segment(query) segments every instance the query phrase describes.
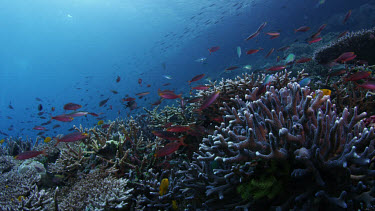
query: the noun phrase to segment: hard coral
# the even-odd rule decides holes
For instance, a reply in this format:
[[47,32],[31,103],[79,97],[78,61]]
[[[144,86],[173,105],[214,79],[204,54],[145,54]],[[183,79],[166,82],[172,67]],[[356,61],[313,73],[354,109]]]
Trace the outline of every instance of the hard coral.
[[[277,207],[284,209],[304,209],[349,208],[347,209],[372,208],[374,199],[372,187],[374,183],[375,170],[371,170],[370,161],[375,154],[374,147],[375,137],[374,128],[366,128],[362,120],[367,113],[357,114],[357,107],[350,114],[348,108],[339,116],[335,108],[331,103],[328,96],[324,96],[319,90],[315,98],[311,97],[311,91],[307,88],[301,88],[295,83],[289,83],[285,88],[277,89],[270,87],[263,97],[257,100],[244,101],[237,96],[232,99],[231,108],[225,103],[221,110],[225,112],[224,122],[216,128],[214,133],[203,140],[198,152],[194,154],[194,159],[179,175],[181,179],[177,186],[183,187],[180,192],[186,198],[195,200],[188,205],[192,208],[219,209],[250,208],[255,209]],[[269,184],[279,187],[273,190]],[[246,186],[251,189],[245,194]]]
[[366,60],[370,64],[375,64],[375,58],[374,54],[375,44],[375,28],[366,30],[362,30],[355,32],[348,33],[347,35],[317,50],[314,54],[314,60],[321,64],[327,64],[339,57],[342,53],[347,52],[353,52],[358,56],[356,57],[362,60]]

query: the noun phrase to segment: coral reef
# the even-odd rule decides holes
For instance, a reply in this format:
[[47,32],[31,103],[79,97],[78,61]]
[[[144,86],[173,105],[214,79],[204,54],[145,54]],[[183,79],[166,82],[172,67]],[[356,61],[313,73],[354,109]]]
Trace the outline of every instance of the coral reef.
[[342,53],[347,52],[355,52],[358,59],[365,60],[371,65],[375,64],[375,57],[373,53],[373,49],[375,48],[375,28],[370,29],[357,31],[349,33],[343,37],[340,38],[336,41],[334,41],[323,47],[317,50],[314,54],[314,60],[321,64],[327,64],[331,62],[341,55]]
[[195,199],[188,206],[194,209],[200,208],[207,209],[228,209],[241,208],[266,209],[271,207],[285,209],[337,209],[347,208],[351,209],[372,208],[373,199],[373,178],[375,171],[370,168],[370,161],[375,154],[374,147],[375,136],[374,128],[366,129],[362,120],[366,114],[357,114],[357,107],[350,114],[347,108],[340,116],[326,95],[320,92],[313,99],[308,88],[301,88],[295,83],[289,83],[288,86],[279,90],[274,87],[270,87],[263,97],[257,100],[242,101],[237,95],[232,101],[233,108],[224,103],[221,110],[225,112],[224,122],[217,126],[214,134],[204,138],[198,152],[194,156],[194,160],[189,164],[181,165],[179,186],[184,187],[180,191],[186,199]]

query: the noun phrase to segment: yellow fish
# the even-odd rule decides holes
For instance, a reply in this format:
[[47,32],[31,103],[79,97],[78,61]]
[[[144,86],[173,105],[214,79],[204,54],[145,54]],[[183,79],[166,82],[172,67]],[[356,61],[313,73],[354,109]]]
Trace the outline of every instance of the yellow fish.
[[169,187],[169,182],[167,178],[164,178],[161,182],[159,189],[160,190],[159,192],[160,196],[161,196],[167,193],[168,185]]
[[5,141],[5,139],[1,139],[0,142],[0,144],[3,144]]
[[[323,95],[329,95],[330,97],[331,93],[331,90],[329,89],[318,89],[323,92]],[[316,95],[316,94],[314,92],[313,97],[314,99]]]
[[172,200],[172,209],[174,210],[178,210],[178,206],[176,200]]
[[24,196],[20,195],[22,196],[20,196],[17,198],[20,203],[24,198]]
[[105,122],[103,120],[99,120],[97,124],[99,126],[103,124]]
[[51,141],[51,137],[46,137],[44,140],[45,143],[49,143]]

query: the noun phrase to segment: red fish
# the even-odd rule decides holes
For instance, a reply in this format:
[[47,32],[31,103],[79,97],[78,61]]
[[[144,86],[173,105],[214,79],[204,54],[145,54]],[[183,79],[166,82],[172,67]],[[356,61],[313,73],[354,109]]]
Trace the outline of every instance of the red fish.
[[282,70],[286,68],[286,66],[275,66],[270,68],[266,69],[269,71],[277,71]]
[[340,33],[337,38],[338,39],[346,35],[346,33],[347,35],[349,31],[345,31],[341,33]]
[[208,50],[211,56],[212,51],[213,52],[215,52],[219,50],[220,48],[220,46],[215,46],[208,49]]
[[36,126],[32,129],[37,130],[45,130],[47,128],[40,126]]
[[311,29],[309,28],[311,27],[306,26],[302,26],[297,29],[294,29],[295,33],[298,32],[305,32]]
[[149,84],[147,84],[147,87],[151,87],[151,85]]
[[268,54],[264,57],[267,58],[273,53],[275,49],[273,48],[267,53]]
[[254,38],[260,34],[261,33],[257,31],[257,32],[254,33],[249,36],[245,39],[247,41],[253,38]]
[[351,15],[352,11],[350,10],[349,10],[346,15],[343,21],[343,24],[345,24],[347,20],[348,20]]
[[198,86],[193,87],[190,89],[201,90],[206,90],[210,88],[209,86],[200,85]]
[[75,132],[68,134],[59,139],[57,138],[53,138],[58,142],[54,145],[56,146],[58,143],[63,142],[74,142],[84,139],[88,138],[90,136],[87,133]]
[[153,106],[155,106],[161,104],[163,99],[162,98],[157,101],[151,104]]
[[309,45],[313,43],[315,43],[320,41],[323,39],[321,37],[318,37],[314,38],[312,40],[308,41]]
[[307,58],[303,57],[303,58],[297,60],[294,62],[298,64],[299,63],[304,63],[308,62],[312,60],[311,58]]
[[69,122],[73,121],[73,118],[64,114],[56,116],[51,116],[51,120],[52,119],[63,122]]
[[117,76],[116,82],[119,83],[121,79],[120,76]]
[[163,98],[166,99],[175,99],[180,98],[181,100],[181,96],[182,94],[177,95],[174,93],[159,92],[158,95]]
[[91,113],[87,113],[93,116],[98,117],[100,115],[92,112],[89,112]]
[[195,76],[189,81],[188,80],[189,84],[189,85],[193,82],[197,81],[201,79],[206,75],[204,74],[200,74]]
[[82,107],[81,105],[73,103],[68,103],[66,104],[65,104],[63,108],[65,109],[63,110],[76,110]]
[[356,82],[357,86],[361,87],[365,89],[375,90],[375,81],[367,81],[361,84],[357,84]]
[[310,36],[312,37],[309,38],[313,39],[317,38],[321,33],[319,30],[318,32],[317,32]]
[[138,80],[138,83],[141,87],[142,85],[142,79],[140,77]]
[[135,95],[140,96],[144,96],[150,94],[150,92],[140,92],[142,93],[138,93]]
[[163,131],[152,131],[153,134],[158,137],[164,139],[171,140],[171,141],[175,140],[179,140],[181,138],[177,137],[176,136],[173,132]]
[[346,60],[351,58],[355,55],[354,52],[344,52],[346,53],[342,53],[339,57],[334,60],[336,62],[341,62],[346,61]]
[[217,91],[213,93],[202,103],[201,107],[196,111],[201,111],[208,107],[216,100],[220,93],[220,91]]
[[361,72],[357,72],[349,76],[344,79],[346,81],[356,81],[368,78],[371,74],[371,71],[359,71]]
[[236,66],[231,66],[227,68],[224,70],[226,71],[234,70],[240,67]]
[[269,32],[265,34],[268,34],[266,35],[274,36],[278,36],[281,34],[278,32]]
[[125,102],[126,101],[133,101],[137,99],[130,97],[126,98],[124,98],[121,100]]
[[321,32],[325,27],[326,29],[327,24],[323,24],[319,27],[318,32]]
[[154,156],[157,157],[163,157],[169,155],[178,150],[181,145],[188,146],[183,142],[183,138],[180,138],[179,141],[170,143],[166,145],[162,148],[158,150],[157,151]]
[[20,160],[24,160],[32,158],[37,156],[41,154],[45,155],[46,156],[48,155],[45,153],[46,149],[45,150],[39,151],[26,151],[19,154],[15,156],[15,159]]
[[276,36],[271,36],[270,39],[274,39],[280,36],[281,35],[274,35]]
[[263,50],[263,48],[259,48],[261,49],[252,49],[247,51],[246,54],[248,55],[256,53],[261,50]]
[[167,128],[167,131],[170,132],[185,132],[189,130],[191,130],[190,126],[183,126],[178,125],[174,126]]

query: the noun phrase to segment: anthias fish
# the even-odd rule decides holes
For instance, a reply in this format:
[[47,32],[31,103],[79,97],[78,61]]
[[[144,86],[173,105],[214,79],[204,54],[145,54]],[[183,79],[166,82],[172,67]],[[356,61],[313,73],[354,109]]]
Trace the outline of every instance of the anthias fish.
[[300,63],[304,63],[308,62],[312,60],[311,58],[307,58],[303,57],[304,58],[301,58],[295,61],[295,63],[298,63],[296,64]]
[[50,118],[52,119],[63,122],[69,122],[73,121],[73,117],[65,115],[66,114],[61,114],[63,115],[53,116]]
[[206,75],[204,74],[200,74],[195,76],[189,81],[188,80],[189,85],[193,82],[197,81],[201,79]]
[[181,139],[174,134],[176,133],[165,131],[152,131],[153,134],[158,137],[164,139],[174,141],[172,140],[177,140]]
[[371,74],[371,71],[360,71],[358,72],[357,72],[349,76],[344,79],[346,81],[356,81],[368,78]]
[[216,100],[220,93],[220,91],[215,91],[217,92],[212,93],[202,104],[200,108],[199,107],[198,111],[202,111],[203,110],[209,106]]
[[211,56],[211,53],[218,51],[220,48],[220,46],[215,46],[208,49],[208,50]]
[[44,152],[47,150],[44,150],[40,151],[26,151],[19,154],[15,156],[15,159],[20,160],[24,160],[32,158],[37,156],[41,154],[46,155],[48,155]]
[[295,32],[305,32],[311,29],[309,28],[311,27],[306,26],[302,26],[297,29],[294,29]]
[[58,143],[63,142],[75,142],[89,137],[90,136],[86,133],[78,132],[74,132],[69,134],[68,134],[59,139],[55,138],[55,140],[58,142],[54,145],[56,146]]
[[270,68],[266,69],[269,71],[277,71],[282,70],[286,68],[286,66],[275,66]]
[[231,66],[227,68],[224,70],[226,71],[234,70],[240,67],[236,66]]
[[81,105],[73,103],[68,103],[66,104],[65,104],[63,108],[65,109],[63,110],[76,110],[82,107]]
[[187,146],[183,141],[184,138],[180,138],[179,141],[173,142],[166,145],[162,148],[158,150],[157,151],[154,156],[157,157],[163,157],[171,154],[178,150],[181,145]]

